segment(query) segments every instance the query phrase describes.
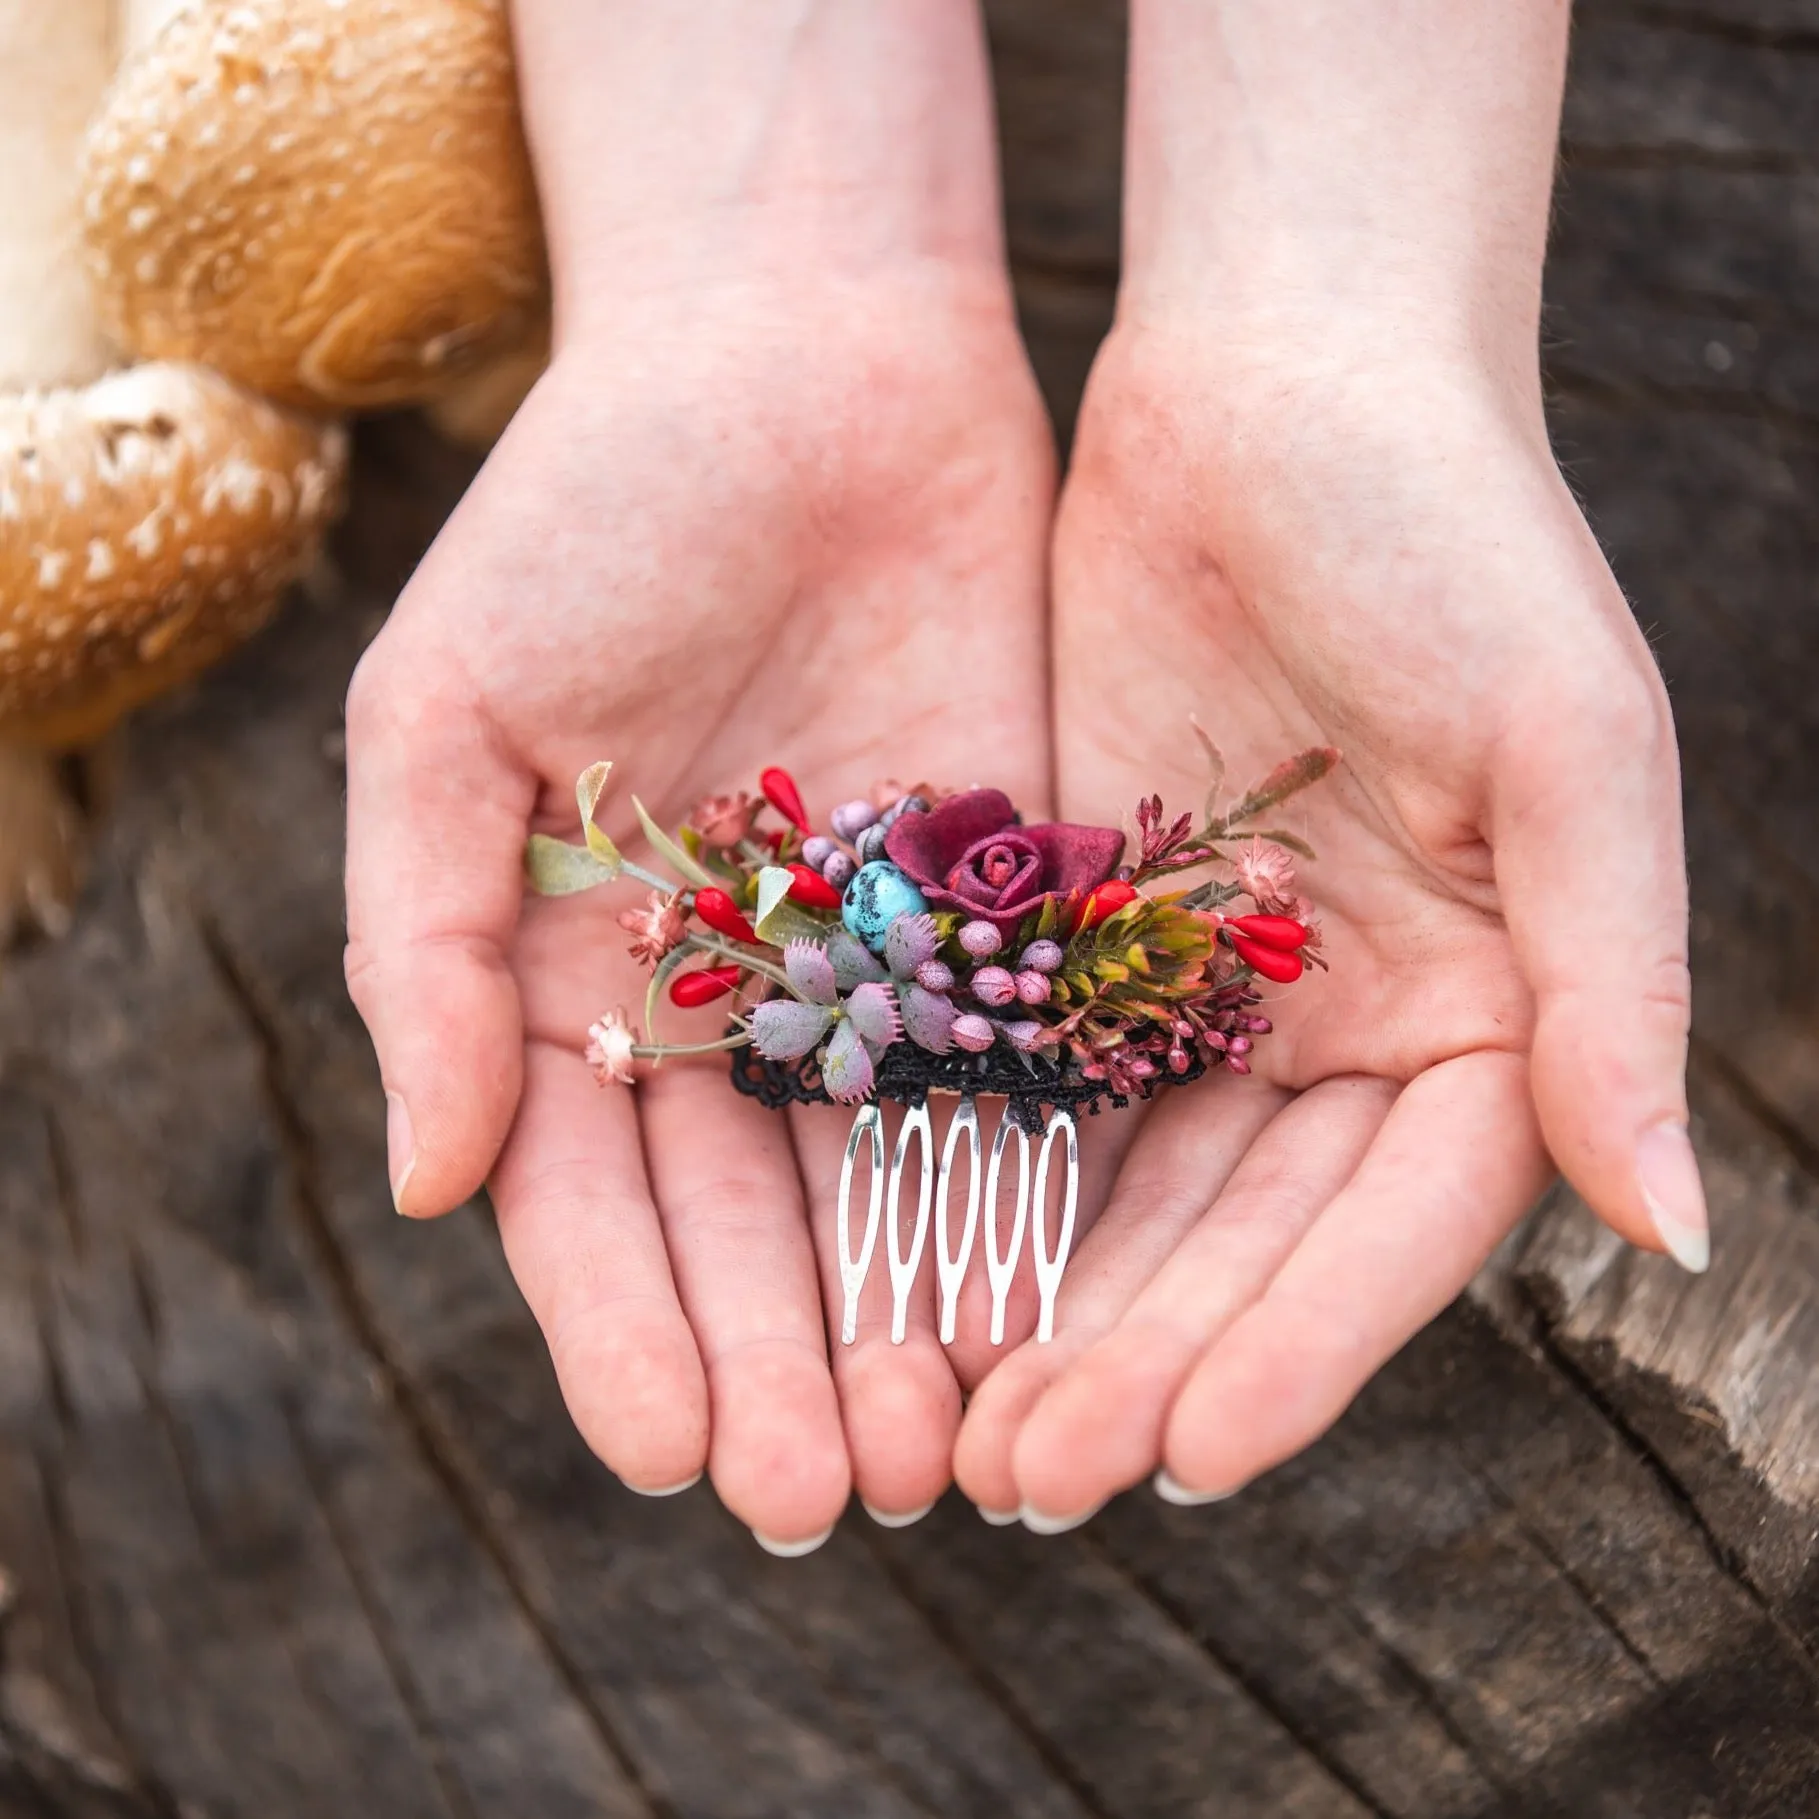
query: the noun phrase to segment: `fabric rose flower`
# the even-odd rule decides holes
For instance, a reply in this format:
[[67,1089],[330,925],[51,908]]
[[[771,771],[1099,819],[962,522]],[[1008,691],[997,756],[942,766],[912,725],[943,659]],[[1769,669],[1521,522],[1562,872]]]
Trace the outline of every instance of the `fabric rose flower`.
[[1120,830],[1061,823],[1019,826],[1009,797],[996,789],[977,789],[948,797],[928,811],[901,814],[884,839],[887,857],[916,883],[931,905],[992,923],[1008,935],[1049,896],[1089,890],[1108,879],[1121,861],[1125,842]]

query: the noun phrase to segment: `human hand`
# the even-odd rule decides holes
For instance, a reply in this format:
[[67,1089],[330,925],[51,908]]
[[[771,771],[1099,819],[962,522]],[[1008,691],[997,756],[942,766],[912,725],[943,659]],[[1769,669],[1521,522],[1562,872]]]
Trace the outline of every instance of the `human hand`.
[[[590,1021],[645,992],[608,893],[521,906],[523,842],[531,830],[572,833],[574,776],[602,755],[620,762],[601,820],[632,858],[647,857],[628,807],[634,789],[667,826],[703,798],[786,763],[819,812],[876,776],[989,777],[1037,802],[1045,794],[1042,587],[1053,472],[1047,429],[1017,339],[1002,265],[976,27],[959,8],[959,40],[929,48],[927,8],[837,9],[777,47],[753,16],[666,25],[637,8],[598,27],[612,42],[567,52],[591,91],[547,96],[560,73],[532,54],[525,71],[532,128],[584,148],[568,160],[542,155],[558,300],[558,353],[363,661],[349,701],[349,982],[374,1037],[390,1102],[394,1187],[402,1212],[431,1216],[490,1184],[503,1242],[584,1437],[630,1485],[666,1491],[709,1469],[723,1501],[774,1545],[812,1543],[838,1516],[851,1484],[885,1512],[918,1507],[945,1485],[961,1394],[925,1321],[901,1349],[868,1329],[829,1372],[815,1245],[826,1251],[845,1115],[782,1119],[733,1094],[717,1063],[663,1066],[632,1095],[599,1092],[580,1054]],[[723,82],[736,174],[666,213],[649,184],[704,161],[699,122],[636,118],[638,108],[686,114],[666,58]],[[957,107],[924,156],[898,114]],[[628,148],[599,150],[600,122],[627,122]],[[744,116],[761,103],[779,106],[761,132]],[[575,200],[594,176],[617,192]],[[534,41],[540,8],[518,14]]]
[[[1181,1501],[1234,1490],[1317,1437],[1381,1363],[1461,1289],[1543,1186],[1550,1151],[1599,1214],[1632,1241],[1704,1267],[1704,1209],[1685,1124],[1683,1073],[1688,1005],[1677,766],[1670,711],[1647,648],[1550,456],[1538,403],[1461,361],[1393,362],[1338,324],[1274,357],[1260,341],[1216,355],[1180,328],[1148,323],[1113,338],[1094,375],[1057,541],[1058,773],[1063,813],[1098,820],[1150,788],[1158,766],[1128,728],[1214,726],[1242,781],[1285,749],[1332,743],[1346,759],[1291,820],[1320,854],[1300,881],[1317,902],[1332,970],[1285,994],[1250,1079],[1171,1096],[1153,1108],[1064,1287],[1054,1344],[1025,1348],[981,1388],[962,1431],[957,1475],[981,1505],[1073,1518],[1156,1468]],[[1177,738],[1175,795],[1198,799],[1197,747]]]

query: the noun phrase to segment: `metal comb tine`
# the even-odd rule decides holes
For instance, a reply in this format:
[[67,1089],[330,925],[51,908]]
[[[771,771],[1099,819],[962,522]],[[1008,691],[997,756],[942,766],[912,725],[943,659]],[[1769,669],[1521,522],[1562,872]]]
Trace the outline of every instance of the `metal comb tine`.
[[[993,1142],[984,1195],[987,1273],[991,1292],[990,1344],[995,1347],[1003,1344],[1007,1301],[1024,1240],[1028,1217],[1030,1186],[1030,1138],[1005,1107]],[[1005,1149],[1013,1134],[1018,1142],[1018,1185],[1016,1205],[1008,1245],[1001,1255],[998,1246],[998,1215],[1001,1168]]]
[[[983,1187],[981,1146],[976,1103],[971,1093],[962,1096],[945,1139],[936,1191],[936,1250],[940,1300],[940,1343],[952,1344],[955,1340],[958,1299],[976,1239]],[[956,1155],[963,1137],[967,1141],[969,1154],[968,1198],[958,1249],[951,1247],[950,1189]]]
[[[875,1251],[884,1198],[885,1170],[882,1112],[876,1103],[864,1105],[856,1115],[846,1145],[840,1180],[838,1207],[838,1233],[840,1276],[844,1302],[842,1344],[855,1343],[860,1295]],[[870,1144],[869,1200],[863,1242],[856,1258],[851,1247],[851,1198],[856,1159],[862,1142],[869,1134]]]
[[[934,1170],[932,1123],[926,1100],[906,1113],[892,1157],[888,1186],[887,1255],[892,1291],[891,1343],[902,1344],[906,1337],[909,1299],[926,1242],[930,1218]],[[912,1137],[918,1138],[920,1168],[913,1235],[907,1255],[901,1250],[899,1204],[906,1157]]]
[[[1052,1111],[1044,1132],[1036,1170],[1034,1230],[1035,1274],[1040,1302],[1036,1338],[1040,1344],[1052,1339],[1056,1299],[1072,1245],[1078,1202],[1078,1151],[1077,1128],[1071,1113],[1063,1107]],[[1059,1238],[1052,1252],[1048,1247],[1048,1179],[1051,1157],[1057,1137],[1065,1136],[1066,1175],[1063,1188]]]

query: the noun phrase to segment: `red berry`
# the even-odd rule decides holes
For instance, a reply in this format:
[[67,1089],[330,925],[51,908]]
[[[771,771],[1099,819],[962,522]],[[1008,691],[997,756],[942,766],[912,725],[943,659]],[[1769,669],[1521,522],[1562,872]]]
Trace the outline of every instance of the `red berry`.
[[743,942],[754,943],[758,940],[754,929],[729,893],[719,888],[708,887],[697,890],[694,895],[694,908],[701,921],[712,931]]
[[794,880],[788,892],[789,898],[812,909],[833,910],[840,908],[842,901],[842,893],[812,868],[804,863],[796,862],[787,867]]
[[1087,897],[1081,908],[1076,926],[1076,932],[1087,930],[1100,924],[1135,900],[1139,894],[1135,886],[1127,880],[1113,879],[1099,885]]
[[1228,918],[1225,927],[1263,946],[1287,953],[1294,953],[1305,945],[1309,932],[1306,926],[1294,919],[1276,915],[1255,914]]
[[797,785],[788,772],[780,768],[773,767],[762,771],[759,781],[762,793],[771,806],[791,822],[804,835],[811,831]]
[[1259,975],[1276,983],[1288,984],[1298,980],[1305,968],[1298,954],[1263,945],[1241,934],[1233,933],[1230,942],[1237,955]]
[[686,1009],[699,1008],[729,993],[737,986],[743,969],[737,965],[729,965],[691,971],[678,975],[669,988],[670,1000],[679,1007]]

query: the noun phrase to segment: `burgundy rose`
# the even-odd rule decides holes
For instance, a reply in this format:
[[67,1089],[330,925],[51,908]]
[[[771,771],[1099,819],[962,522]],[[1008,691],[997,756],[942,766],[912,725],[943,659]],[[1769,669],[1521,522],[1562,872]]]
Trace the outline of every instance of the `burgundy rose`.
[[1125,837],[1119,830],[1060,823],[1017,826],[1009,798],[996,789],[979,789],[948,797],[929,811],[901,813],[886,835],[885,850],[890,860],[916,883],[932,906],[994,923],[1007,936],[1050,895],[1089,890],[1109,878],[1122,858]]

